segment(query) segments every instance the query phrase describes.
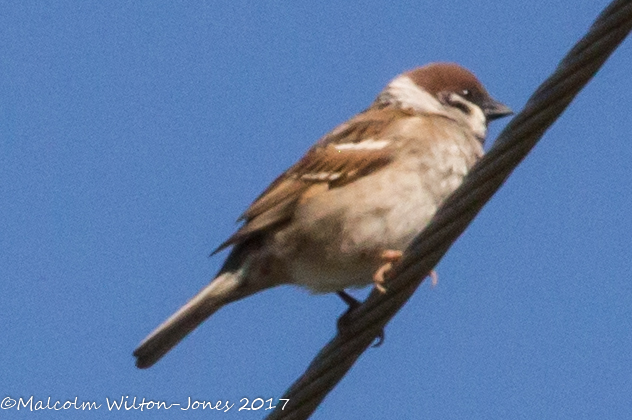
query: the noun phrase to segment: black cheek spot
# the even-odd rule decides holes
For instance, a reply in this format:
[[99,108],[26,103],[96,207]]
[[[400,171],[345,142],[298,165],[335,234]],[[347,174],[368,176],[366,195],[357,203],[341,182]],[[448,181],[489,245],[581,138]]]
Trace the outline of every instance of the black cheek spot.
[[465,104],[462,103],[458,101],[450,101],[450,105],[462,111],[464,114],[469,115],[470,115],[471,111],[469,107]]

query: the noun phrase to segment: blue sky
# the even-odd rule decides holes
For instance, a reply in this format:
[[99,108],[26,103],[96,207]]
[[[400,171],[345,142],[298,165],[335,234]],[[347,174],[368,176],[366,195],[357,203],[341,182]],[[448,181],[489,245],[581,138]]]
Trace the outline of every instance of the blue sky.
[[[186,404],[188,399],[237,403],[228,413],[171,409],[152,413],[151,418],[262,418],[266,412],[237,412],[240,398],[279,398],[335,332],[335,321],[346,308],[335,296],[315,296],[291,286],[267,291],[224,308],[153,368],[137,371],[131,353],[141,339],[203,286],[217,270],[225,254],[208,259],[208,254],[235,230],[234,220],[276,175],[292,164],[320,136],[367,106],[388,80],[404,70],[432,61],[456,61],[475,72],[496,98],[518,111],[608,2],[582,0],[564,4],[540,0],[492,2],[446,0],[418,2],[231,2],[3,2],[0,11],[0,267],[0,397],[92,401],[103,406],[89,415],[73,410],[40,414],[46,418],[148,418],[144,411],[107,412],[106,398],[134,397]],[[438,266],[439,284],[434,289],[424,284],[388,327],[384,346],[367,351],[314,415],[313,419],[386,418],[489,419],[625,418],[632,415],[632,189],[632,77],[632,42],[624,43],[465,232]],[[0,411],[2,417],[28,418],[33,415],[11,409]],[[493,123],[489,139],[493,140],[507,121]]]

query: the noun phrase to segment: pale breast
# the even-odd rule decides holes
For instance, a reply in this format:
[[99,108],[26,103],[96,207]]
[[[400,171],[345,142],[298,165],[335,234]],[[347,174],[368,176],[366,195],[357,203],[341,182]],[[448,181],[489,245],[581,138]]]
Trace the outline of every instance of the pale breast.
[[429,222],[444,199],[460,185],[468,170],[482,154],[481,144],[455,124],[446,124],[444,119],[428,122],[428,118],[412,118],[396,131],[397,135],[407,134],[405,138],[394,138],[400,145],[394,161],[386,167],[339,188],[334,188],[303,201],[297,208],[293,223],[276,234],[274,240],[277,257],[284,259],[293,283],[308,287],[315,292],[328,292],[366,285],[372,283],[372,275],[382,263],[379,259],[381,252],[388,249],[404,250]]

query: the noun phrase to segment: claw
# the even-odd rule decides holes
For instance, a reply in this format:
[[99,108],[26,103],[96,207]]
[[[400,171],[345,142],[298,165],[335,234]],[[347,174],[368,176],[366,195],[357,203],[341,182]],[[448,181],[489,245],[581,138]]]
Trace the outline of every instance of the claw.
[[378,340],[370,347],[375,348],[380,347],[384,342],[385,338],[385,334],[383,329],[382,329],[379,334],[376,338]]
[[393,263],[398,262],[401,258],[404,252],[397,250],[386,250],[381,253],[380,259],[385,263],[377,269],[373,277],[374,284],[376,289],[382,293],[386,293],[386,289],[384,285],[388,274],[393,268]]
[[403,252],[399,250],[384,250],[381,255],[381,259],[382,259],[389,262],[396,262],[400,260],[403,254]]
[[434,287],[438,284],[438,275],[434,269],[430,271],[429,276],[431,280],[431,287],[435,288]]
[[385,274],[392,269],[392,263],[388,262],[378,268],[373,277],[374,285],[376,289],[382,293],[386,293],[386,288],[384,287],[385,279]]

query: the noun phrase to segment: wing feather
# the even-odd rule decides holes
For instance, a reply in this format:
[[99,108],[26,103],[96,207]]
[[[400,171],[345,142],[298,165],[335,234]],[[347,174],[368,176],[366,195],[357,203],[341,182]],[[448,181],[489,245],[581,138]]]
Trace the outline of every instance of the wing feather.
[[394,148],[389,146],[391,142],[381,136],[395,119],[407,113],[401,110],[388,111],[369,109],[339,126],[322,138],[294,165],[272,183],[250,206],[238,220],[245,222],[236,232],[216,249],[213,254],[231,245],[242,242],[271,228],[287,223],[293,216],[296,206],[309,189],[315,187],[310,193],[343,186],[371,173],[381,168],[391,161]]

